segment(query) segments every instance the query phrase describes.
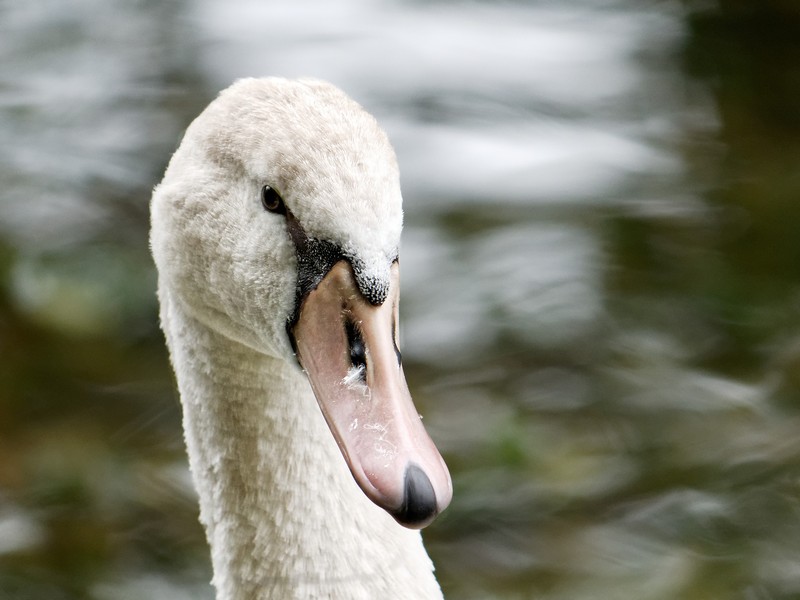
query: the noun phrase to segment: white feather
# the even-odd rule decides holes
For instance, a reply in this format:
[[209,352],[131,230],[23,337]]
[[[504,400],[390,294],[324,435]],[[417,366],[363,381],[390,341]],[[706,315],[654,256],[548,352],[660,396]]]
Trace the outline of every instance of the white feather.
[[[183,408],[186,445],[212,555],[215,584],[219,600],[318,598],[357,600],[441,598],[441,594],[418,532],[400,527],[357,488],[324,421],[306,378],[296,366],[284,328],[294,303],[296,258],[282,221],[260,209],[257,192],[264,183],[277,187],[311,236],[330,240],[365,260],[365,272],[377,276],[386,272],[397,251],[402,220],[399,180],[394,152],[374,119],[336,88],[318,81],[242,80],[221,94],[190,127],[153,196],[151,246],[158,267],[161,318],[177,379]],[[357,387],[363,374],[354,368],[341,383]]]

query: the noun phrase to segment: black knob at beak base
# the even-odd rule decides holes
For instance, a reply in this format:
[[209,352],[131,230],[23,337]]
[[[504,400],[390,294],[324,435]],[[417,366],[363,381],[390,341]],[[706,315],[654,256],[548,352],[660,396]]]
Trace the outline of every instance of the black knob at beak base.
[[437,507],[436,496],[430,480],[424,471],[415,464],[410,464],[406,470],[404,480],[404,501],[398,510],[393,513],[394,518],[403,526],[415,529],[423,528],[433,520],[437,513]]

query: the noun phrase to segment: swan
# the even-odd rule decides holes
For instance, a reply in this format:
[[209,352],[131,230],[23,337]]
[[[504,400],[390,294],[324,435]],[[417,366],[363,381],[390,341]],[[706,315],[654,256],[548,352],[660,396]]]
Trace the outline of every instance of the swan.
[[185,442],[212,560],[214,586],[219,600],[314,598],[369,599],[442,598],[419,532],[449,504],[453,489],[446,465],[421,423],[405,382],[398,343],[399,249],[402,215],[398,168],[393,149],[375,119],[335,86],[318,80],[241,79],[225,90],[191,123],[152,196],[150,245],[157,268],[160,316],[181,401]]

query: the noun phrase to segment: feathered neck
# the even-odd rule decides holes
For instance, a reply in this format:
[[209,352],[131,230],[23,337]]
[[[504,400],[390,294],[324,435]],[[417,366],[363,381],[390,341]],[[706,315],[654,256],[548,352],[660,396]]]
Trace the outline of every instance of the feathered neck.
[[442,598],[419,533],[399,526],[390,516],[370,502],[354,482],[320,412],[305,375],[292,363],[260,353],[214,332],[190,316],[162,289],[161,316],[178,382],[183,410],[183,424],[192,473],[200,498],[201,518],[211,547],[215,586],[220,600],[254,600],[272,598],[365,598]]

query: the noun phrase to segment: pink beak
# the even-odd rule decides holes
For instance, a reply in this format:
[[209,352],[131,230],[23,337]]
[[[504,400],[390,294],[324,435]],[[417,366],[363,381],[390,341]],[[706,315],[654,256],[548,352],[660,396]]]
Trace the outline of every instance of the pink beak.
[[414,406],[404,377],[397,341],[399,286],[399,268],[396,262],[392,267],[390,288],[386,301],[380,305],[372,305],[360,294],[350,262],[342,260],[335,265],[303,302],[298,320],[293,329],[299,361],[306,372],[323,413],[356,482],[370,499],[391,514],[402,525],[412,528],[421,528],[429,524],[451,502],[452,483],[445,463],[426,431]]

